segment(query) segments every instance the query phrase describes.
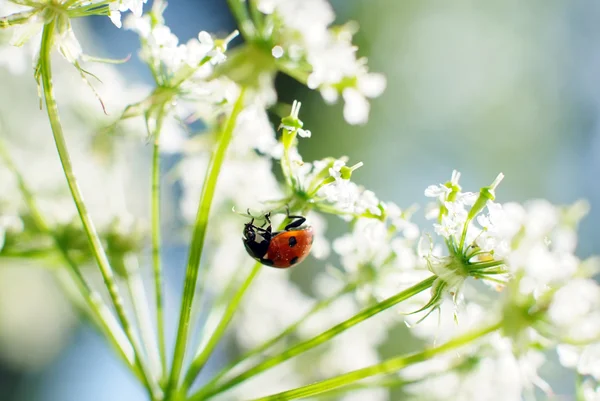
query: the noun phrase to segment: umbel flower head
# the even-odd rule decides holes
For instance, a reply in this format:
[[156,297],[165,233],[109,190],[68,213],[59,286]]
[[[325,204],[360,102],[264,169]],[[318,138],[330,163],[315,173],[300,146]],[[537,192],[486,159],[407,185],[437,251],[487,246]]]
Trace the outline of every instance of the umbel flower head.
[[[327,0],[260,0],[248,3],[252,13],[247,13],[245,1],[232,2],[232,9],[246,43],[231,57],[236,61],[226,70],[235,81],[259,85],[266,79],[272,86],[272,79],[278,70],[297,80],[311,89],[319,90],[326,103],[334,103],[341,97],[344,102],[344,119],[351,124],[363,124],[368,121],[370,106],[369,99],[380,97],[386,86],[386,79],[382,74],[369,72],[366,58],[357,57],[357,47],[352,44],[352,38],[357,29],[357,24],[349,23],[342,26],[332,25],[335,19],[335,13]],[[243,64],[254,64],[250,69]]]
[[14,27],[11,44],[19,47],[25,44],[33,37],[40,33],[44,26],[52,23],[54,28],[53,37],[53,42],[67,61],[74,63],[82,57],[82,48],[74,34],[71,24],[71,19],[95,15],[108,15],[116,26],[121,27],[120,16],[122,12],[129,10],[141,16],[143,3],[147,0],[125,0],[103,1],[97,0],[93,1],[85,0],[34,0],[25,2],[14,2],[19,5],[17,11],[9,15],[0,17],[0,28]]
[[[490,219],[482,214],[484,210],[493,211],[499,206],[495,203],[495,189],[503,178],[503,174],[499,174],[491,185],[480,189],[479,193],[463,192],[459,184],[460,173],[454,171],[448,183],[430,186],[424,191],[427,197],[436,198],[437,202],[428,209],[427,217],[436,219],[434,226],[436,234],[443,238],[447,253],[440,253],[434,245],[434,241],[428,236],[422,237],[419,247],[419,253],[425,260],[430,271],[437,277],[432,288],[432,296],[429,302],[415,313],[427,310],[432,311],[440,305],[446,294],[451,295],[455,303],[459,300],[463,284],[468,277],[479,279],[494,286],[501,286],[505,284],[509,274],[501,251],[505,243],[489,241],[490,232],[494,233],[494,226],[489,224]],[[473,223],[477,221],[488,223],[480,227]]]

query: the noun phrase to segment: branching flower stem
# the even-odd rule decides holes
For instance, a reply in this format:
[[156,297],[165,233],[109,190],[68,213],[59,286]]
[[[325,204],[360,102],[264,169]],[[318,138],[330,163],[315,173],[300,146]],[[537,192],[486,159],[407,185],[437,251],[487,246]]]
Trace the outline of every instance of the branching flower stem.
[[437,355],[466,345],[501,328],[501,323],[495,323],[495,324],[469,332],[453,339],[442,345],[409,355],[392,358],[380,363],[308,385],[291,390],[268,396],[253,400],[254,401],[292,400],[314,396],[352,384],[360,380],[377,375],[391,373],[411,365],[428,360]]
[[248,360],[253,357],[262,353],[269,349],[276,344],[289,335],[295,332],[298,327],[310,317],[319,311],[327,307],[342,296],[351,292],[356,288],[356,283],[349,283],[331,297],[322,300],[318,302],[298,320],[290,325],[275,336],[249,351],[228,366],[224,368],[209,381],[203,388],[207,390],[216,386],[219,380],[225,376],[237,366],[241,363]]
[[279,364],[297,355],[307,351],[325,342],[361,322],[431,287],[437,277],[432,276],[397,294],[364,310],[343,322],[320,334],[310,339],[297,344],[278,355],[267,359],[227,381],[221,385],[211,389],[204,388],[191,396],[190,401],[198,401],[203,400],[213,395],[223,392],[255,375]]
[[155,124],[154,132],[147,134],[152,135],[153,139],[152,175],[151,192],[151,223],[152,253],[153,269],[155,290],[156,315],[158,338],[158,346],[159,350],[162,375],[166,377],[167,372],[166,359],[166,347],[164,319],[163,285],[161,259],[160,212],[160,136],[162,128],[164,116],[164,108],[158,114]]
[[130,296],[131,303],[143,346],[147,353],[149,368],[155,381],[159,381],[162,373],[156,335],[153,328],[151,314],[144,284],[141,275],[141,271],[136,257],[132,255],[128,255],[125,259],[126,277],[126,281]]
[[8,169],[13,173],[16,178],[19,189],[26,203],[36,228],[42,233],[51,237],[55,245],[68,267],[67,271],[79,294],[86,303],[89,309],[85,310],[89,314],[91,319],[99,328],[127,365],[137,377],[141,379],[141,373],[135,363],[135,357],[131,345],[114,317],[100,295],[88,285],[74,260],[69,254],[68,249],[52,229],[41,212],[32,192],[10,156],[2,141],[0,141],[0,157]]
[[229,303],[217,326],[211,335],[208,341],[199,354],[193,360],[187,373],[186,374],[182,388],[182,393],[187,391],[192,386],[193,382],[204,366],[220,340],[234,315],[237,310],[242,299],[250,285],[261,269],[262,265],[260,262],[256,262],[244,282],[237,291]]
[[122,298],[119,292],[113,272],[94,225],[85,205],[82,194],[75,176],[60,121],[52,83],[51,55],[52,43],[56,21],[52,20],[44,26],[40,51],[40,57],[41,77],[43,85],[43,93],[47,111],[57,149],[63,170],[76,207],[81,220],[93,254],[101,272],[112,302],[120,322],[133,348],[135,355],[135,362],[142,375],[143,382],[154,398],[156,398],[156,385],[152,383],[148,368],[141,359],[143,354],[137,338],[126,314]]
[[219,138],[217,146],[211,157],[203,186],[192,237],[190,247],[185,279],[178,329],[170,377],[166,392],[166,397],[168,401],[178,386],[185,355],[190,323],[190,319],[200,265],[211,205],[215,192],[219,174],[226,155],[227,150],[232,138],[238,115],[243,110],[245,90],[243,87]]
[[[197,357],[192,362],[186,374],[182,388],[180,393],[185,393],[190,388],[198,374],[199,374],[218,343],[223,336],[244,295],[257,275],[263,265],[257,262],[254,266],[244,282],[240,287],[229,303],[219,323],[210,338]],[[267,349],[292,332],[304,321],[310,316],[328,305],[340,296],[352,290],[355,286],[350,284],[345,287],[337,294],[330,298],[316,304],[307,314],[284,330],[277,336],[266,342],[245,355],[237,362],[214,377],[206,387],[213,385],[226,373],[240,362]],[[284,227],[283,223],[280,229]]]

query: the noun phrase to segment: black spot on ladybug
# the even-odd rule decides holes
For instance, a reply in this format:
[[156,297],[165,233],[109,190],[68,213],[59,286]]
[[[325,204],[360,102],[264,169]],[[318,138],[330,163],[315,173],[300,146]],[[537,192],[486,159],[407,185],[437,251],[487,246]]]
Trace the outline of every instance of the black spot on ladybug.
[[289,242],[289,246],[292,247],[293,247],[297,244],[297,240],[295,236],[290,236],[288,242]]
[[262,259],[261,262],[262,263],[265,265],[269,266],[273,266],[274,264],[274,262],[272,260],[268,259]]
[[294,265],[298,260],[298,257],[295,257],[290,260],[290,265]]

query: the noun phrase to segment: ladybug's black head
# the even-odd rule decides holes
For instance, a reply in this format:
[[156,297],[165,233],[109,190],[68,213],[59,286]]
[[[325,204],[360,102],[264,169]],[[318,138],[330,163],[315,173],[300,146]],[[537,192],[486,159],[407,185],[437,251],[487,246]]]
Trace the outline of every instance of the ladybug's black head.
[[243,234],[244,238],[244,242],[249,241],[253,241],[256,239],[256,235],[255,228],[252,223],[246,223],[244,229]]
[[243,232],[243,239],[244,245],[247,251],[253,258],[260,259],[267,253],[271,238],[270,232],[261,229],[254,226],[252,222],[245,224]]

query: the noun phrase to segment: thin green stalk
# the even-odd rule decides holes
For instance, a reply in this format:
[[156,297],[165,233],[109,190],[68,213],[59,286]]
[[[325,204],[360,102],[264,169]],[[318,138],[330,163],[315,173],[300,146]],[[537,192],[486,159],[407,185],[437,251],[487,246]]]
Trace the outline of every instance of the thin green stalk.
[[160,147],[159,142],[164,116],[164,108],[159,112],[154,133],[148,133],[154,136],[152,166],[151,201],[151,215],[152,255],[155,290],[155,295],[156,315],[161,372],[161,378],[167,374],[166,349],[164,314],[163,285],[161,260],[160,211]]
[[276,344],[284,338],[296,331],[296,329],[310,317],[319,311],[327,307],[342,296],[356,288],[356,283],[350,283],[332,296],[318,302],[298,320],[290,325],[279,334],[264,342],[260,345],[247,352],[231,364],[224,368],[207,383],[206,383],[202,390],[208,390],[216,386],[219,380],[241,363],[254,356],[262,353]]
[[98,293],[89,287],[77,265],[60,239],[50,227],[39,208],[32,192],[10,156],[2,141],[0,141],[0,156],[4,161],[7,167],[16,177],[18,186],[28,208],[35,225],[40,232],[52,238],[55,246],[68,266],[66,270],[76,287],[78,292],[89,308],[88,312],[93,322],[97,324],[99,328],[133,373],[141,379],[141,373],[135,363],[135,358],[132,347],[115,318]]
[[44,25],[40,50],[40,59],[41,77],[43,85],[43,93],[46,104],[46,108],[60,160],[74,202],[81,220],[93,254],[99,267],[112,302],[120,322],[134,350],[136,364],[141,372],[144,383],[154,398],[156,386],[151,382],[148,368],[140,358],[143,353],[125,311],[124,305],[117,286],[114,275],[94,225],[84,202],[83,197],[75,176],[61,125],[53,88],[52,78],[51,59],[52,42],[56,23],[54,19]]
[[[283,157],[280,162],[282,169],[288,188],[293,189],[296,181],[293,176],[293,173],[289,151],[289,146],[286,146],[284,141]],[[284,128],[282,135],[284,136],[291,135],[290,131]]]
[[150,314],[149,303],[146,295],[146,291],[141,277],[139,265],[136,258],[134,257],[126,259],[126,265],[127,273],[126,282],[129,290],[135,318],[139,329],[141,339],[147,353],[150,370],[153,374],[154,380],[159,380],[162,372],[161,368],[158,345],[152,325]]
[[229,380],[223,384],[215,388],[209,389],[202,389],[191,397],[191,400],[203,400],[211,396],[222,392],[240,383],[253,376],[279,364],[297,355],[307,351],[325,342],[361,322],[431,287],[437,277],[432,276],[389,298],[366,309],[343,322],[320,334],[310,339],[297,344],[278,355],[267,359]]
[[[218,324],[206,344],[192,362],[184,378],[184,381],[179,392],[181,394],[185,394],[192,384],[195,379],[202,369],[218,343],[224,334],[243,297],[253,281],[261,269],[262,265],[260,262],[256,262],[246,279],[229,302]],[[283,229],[286,225],[282,223],[278,230]]]
[[182,393],[187,392],[202,369],[216,346],[223,335],[238,307],[245,293],[261,269],[262,265],[260,262],[256,262],[251,271],[244,282],[240,287],[228,305],[219,323],[210,337],[208,341],[200,353],[192,362],[185,377],[182,387]]
[[[247,270],[246,266],[240,265],[232,274],[223,290],[220,290],[217,297],[214,302],[208,302],[202,298],[200,301],[198,307],[192,311],[191,321],[196,322],[201,322],[202,327],[200,328],[199,343],[196,349],[201,349],[203,340],[209,327],[214,327],[208,323],[218,320],[217,319],[217,315],[221,314],[232,295],[239,281],[239,277],[242,275],[243,271]],[[196,291],[197,295],[203,294],[204,288],[202,281],[206,282],[208,279],[208,269],[204,269],[203,273],[200,277],[201,282]],[[210,303],[209,312],[205,319],[202,318],[208,303]]]
[[166,392],[166,398],[169,399],[170,395],[178,385],[184,359],[189,332],[190,318],[197,281],[207,228],[210,210],[220,171],[226,155],[227,150],[232,138],[238,115],[243,110],[245,90],[243,87],[241,92],[233,107],[232,111],[218,140],[217,146],[211,157],[203,186],[190,247],[182,300],[177,336],[170,377]]
[[355,383],[356,381],[377,375],[391,373],[411,365],[428,360],[437,355],[466,345],[501,328],[501,322],[480,329],[469,332],[453,339],[442,345],[409,355],[392,358],[377,364],[305,386],[287,391],[253,400],[258,401],[292,400],[310,397],[340,388],[341,387]]
[[480,271],[487,268],[501,266],[501,265],[505,265],[505,261],[503,260],[491,260],[493,261],[481,262],[469,263],[468,265],[470,270],[476,270]]
[[27,11],[15,13],[0,18],[0,29],[7,28],[17,25],[26,23],[30,21],[33,16],[39,12],[39,10],[34,10],[30,11]]
[[244,38],[248,41],[254,38],[256,30],[249,15],[246,3],[246,0],[227,0],[228,5],[234,17],[238,23],[238,27]]
[[351,391],[376,388],[385,388],[404,387],[413,384],[419,383],[445,375],[447,372],[461,369],[469,366],[470,362],[468,358],[448,366],[444,371],[437,371],[415,379],[409,380],[392,373],[385,377],[376,380],[360,381],[349,384],[330,391],[326,394],[319,397],[319,400],[326,400],[332,397],[339,397],[339,395],[347,393]]
[[458,251],[461,252],[463,251],[464,244],[465,244],[467,232],[468,230],[468,226],[470,223],[470,219],[467,219],[464,224],[459,245]]

